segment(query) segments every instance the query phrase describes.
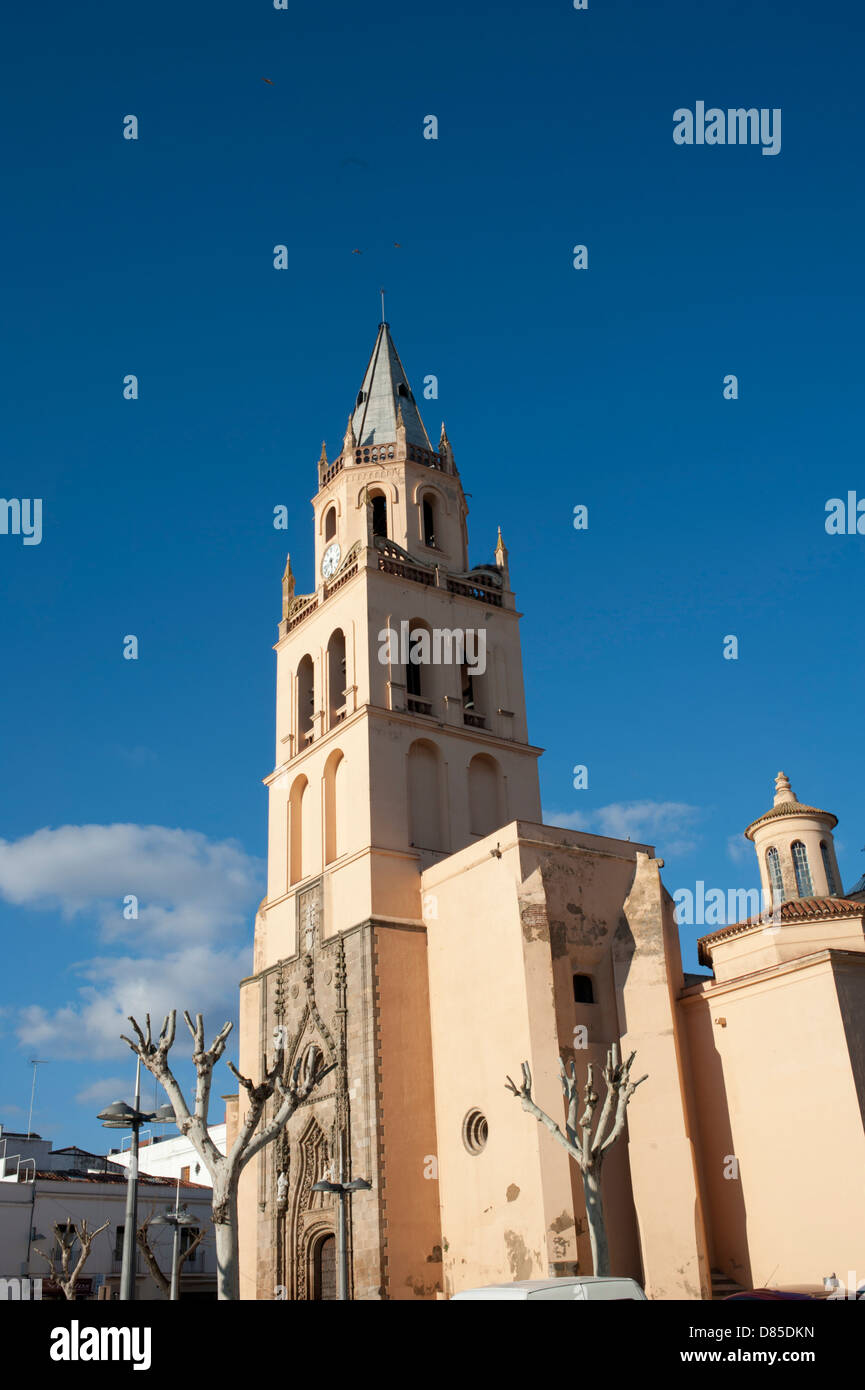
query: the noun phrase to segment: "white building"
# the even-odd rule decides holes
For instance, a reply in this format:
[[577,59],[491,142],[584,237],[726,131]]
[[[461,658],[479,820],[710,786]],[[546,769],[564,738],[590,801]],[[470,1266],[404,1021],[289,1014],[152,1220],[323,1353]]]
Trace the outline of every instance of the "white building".
[[[57,1229],[85,1220],[91,1232],[108,1220],[109,1226],[95,1240],[77,1290],[79,1298],[117,1297],[123,1244],[127,1179],[123,1166],[113,1159],[74,1148],[55,1150],[42,1137],[11,1132],[0,1127],[0,1286],[2,1297],[64,1296],[51,1285],[49,1265],[35,1251],[58,1251]],[[203,1227],[208,1233],[182,1268],[181,1298],[214,1298],[216,1294],[216,1264],[211,1222],[211,1188],[180,1178],[180,1201],[196,1220],[181,1236],[185,1244]],[[144,1173],[138,1184],[138,1221],[174,1208],[178,1179]],[[167,1224],[149,1227],[149,1241],[163,1274],[170,1278],[173,1231]],[[136,1252],[136,1298],[144,1301],[164,1298],[140,1252]],[[31,1281],[42,1279],[41,1289]],[[29,1278],[30,1286],[19,1282]]]
[[[200,1158],[189,1139],[181,1134],[169,1135],[155,1135],[151,1138],[142,1138],[139,1147],[139,1172],[211,1186],[209,1175]],[[226,1124],[209,1126],[208,1134],[221,1154],[226,1153]],[[127,1148],[123,1150],[112,1149],[107,1156],[110,1163],[128,1166],[130,1152]]]

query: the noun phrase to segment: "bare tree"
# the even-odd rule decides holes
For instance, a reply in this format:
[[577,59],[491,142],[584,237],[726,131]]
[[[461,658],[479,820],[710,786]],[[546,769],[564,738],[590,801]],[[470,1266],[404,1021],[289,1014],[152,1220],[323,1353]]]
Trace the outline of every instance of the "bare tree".
[[[60,1286],[67,1300],[74,1300],[76,1285],[89,1256],[93,1242],[98,1235],[110,1225],[108,1221],[92,1232],[88,1232],[86,1218],[79,1223],[73,1223],[68,1220],[65,1226],[56,1223],[54,1229],[60,1252],[60,1270],[58,1274],[55,1251],[49,1255],[37,1248],[35,1250],[49,1265],[51,1279]],[[76,1263],[70,1272],[71,1259],[76,1237],[80,1246],[80,1253]]]
[[[120,1035],[164,1089],[172,1105],[179,1132],[189,1138],[210,1175],[213,1188],[212,1209],[216,1244],[218,1299],[239,1299],[239,1284],[237,1233],[237,1197],[240,1175],[247,1163],[278,1135],[298,1107],[336,1064],[320,1068],[321,1054],[306,1054],[298,1059],[289,1077],[284,1075],[284,1030],[274,1029],[274,1059],[268,1069],[266,1054],[261,1058],[262,1081],[256,1085],[227,1061],[229,1069],[246,1091],[250,1102],[232,1147],[226,1155],[221,1154],[208,1133],[208,1109],[214,1065],[223,1055],[232,1024],[227,1021],[209,1048],[205,1048],[203,1015],[197,1013],[194,1025],[188,1011],[183,1015],[193,1040],[193,1059],[197,1074],[194,1106],[191,1111],[167,1060],[175,1038],[176,1011],[172,1011],[163,1021],[158,1043],[152,1041],[150,1015],[146,1016],[144,1032],[130,1015],[136,1041]],[[271,1120],[256,1134],[266,1104],[276,1093],[281,1099]]]
[[[139,1227],[136,1233],[136,1241],[144,1257],[151,1275],[158,1287],[164,1295],[169,1296],[171,1288],[171,1277],[164,1274],[149,1243],[148,1231],[153,1215],[152,1210]],[[183,1266],[194,1253],[206,1234],[206,1228],[202,1227],[186,1249],[180,1252],[177,1263],[179,1287]]]
[[636,1054],[632,1052],[625,1064],[620,1063],[618,1043],[609,1048],[603,1072],[606,1093],[594,1135],[592,1128],[599,1097],[593,1085],[593,1064],[589,1062],[583,1096],[584,1111],[578,1118],[579,1092],[575,1061],[571,1061],[569,1071],[560,1057],[561,1085],[567,1104],[567,1118],[564,1133],[551,1117],[538,1107],[531,1095],[532,1079],[528,1062],[522,1062],[523,1082],[519,1087],[507,1076],[506,1085],[521,1101],[523,1108],[548,1128],[578,1165],[582,1176],[594,1271],[596,1277],[611,1273],[601,1191],[601,1170],[604,1156],[622,1133],[625,1127],[627,1106],[634,1092],[647,1075],[632,1083],[630,1070]]

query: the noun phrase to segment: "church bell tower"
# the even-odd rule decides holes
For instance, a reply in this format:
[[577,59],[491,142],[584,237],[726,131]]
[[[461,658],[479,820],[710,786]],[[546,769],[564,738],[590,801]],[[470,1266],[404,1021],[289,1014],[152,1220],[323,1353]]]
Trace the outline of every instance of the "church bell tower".
[[433,1297],[440,1282],[441,1256],[428,990],[422,870],[513,820],[540,821],[537,749],[528,744],[518,621],[501,532],[490,559],[470,565],[466,499],[445,425],[434,449],[387,324],[382,321],[335,458],[322,445],[313,510],[316,574],[301,594],[288,558],[277,639],[276,764],[270,776],[267,894],[256,916],[253,974],[241,984],[241,1071],[255,1074],[278,1026],[287,1037],[286,1066],[317,1048],[335,1069],[275,1142],[248,1167],[241,1184],[241,1296],[271,1298],[277,1286],[288,1299],[329,1297],[336,1212],[331,1195],[311,1191],[321,1176],[366,1177],[373,1187],[351,1199],[349,1296],[368,1299]]

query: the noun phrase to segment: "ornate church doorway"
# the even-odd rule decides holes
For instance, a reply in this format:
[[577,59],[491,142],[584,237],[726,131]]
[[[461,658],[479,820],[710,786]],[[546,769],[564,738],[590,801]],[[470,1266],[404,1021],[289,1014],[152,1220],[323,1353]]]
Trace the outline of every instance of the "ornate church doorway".
[[336,1282],[336,1241],[334,1235],[327,1235],[318,1242],[315,1248],[313,1258],[313,1280],[312,1299],[318,1301],[336,1300],[337,1293]]

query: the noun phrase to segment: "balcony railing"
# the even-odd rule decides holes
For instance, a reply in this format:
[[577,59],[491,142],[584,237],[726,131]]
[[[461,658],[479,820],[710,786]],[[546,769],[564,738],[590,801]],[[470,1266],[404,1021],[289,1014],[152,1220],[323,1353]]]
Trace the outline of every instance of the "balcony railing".
[[[437,586],[437,569],[413,564],[398,553],[400,548],[383,540],[383,546],[377,542],[379,571],[429,587]],[[503,607],[502,592],[478,582],[449,577],[445,579],[447,591],[496,607]],[[288,617],[280,626],[280,637],[287,636],[319,607],[319,592],[297,600]],[[325,602],[357,574],[359,567],[359,556],[346,566],[321,592],[321,604]]]
[[320,474],[320,487],[324,487],[335,477],[341,472],[344,466],[344,461],[341,457]]
[[395,443],[365,446],[356,449],[355,456],[356,465],[382,463],[393,460],[395,456]]
[[325,597],[325,601],[351,578],[358,572],[358,564],[356,559],[352,564],[348,566],[331,582],[326,585]]
[[447,578],[447,587],[450,592],[475,599],[490,605],[498,607],[502,607],[502,595],[493,589],[467,581]]
[[[355,448],[354,461],[355,466],[372,465],[394,461],[401,457],[398,446],[395,442],[372,445],[364,445]],[[405,457],[409,460],[440,471],[447,471],[446,464],[440,453],[412,444],[406,444]],[[347,460],[341,456],[320,472],[320,487],[324,487],[344,469]]]
[[405,578],[424,585],[431,586],[435,585],[435,573],[428,570],[421,569],[403,561],[379,554],[379,571]]
[[408,711],[417,714],[432,715],[432,700],[423,697],[408,695],[406,698],[406,706]]
[[301,607],[300,604],[286,621],[285,632],[287,634],[300,624],[317,605],[317,594],[312,594],[308,599]]

